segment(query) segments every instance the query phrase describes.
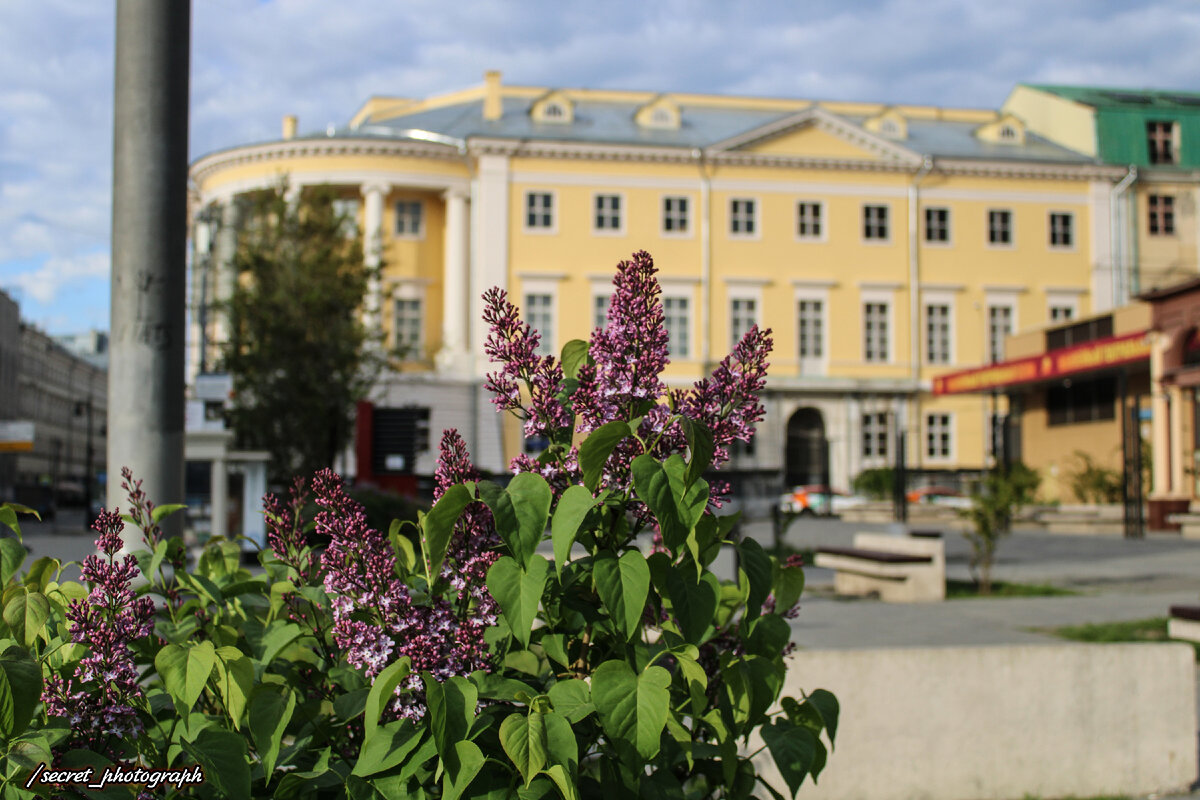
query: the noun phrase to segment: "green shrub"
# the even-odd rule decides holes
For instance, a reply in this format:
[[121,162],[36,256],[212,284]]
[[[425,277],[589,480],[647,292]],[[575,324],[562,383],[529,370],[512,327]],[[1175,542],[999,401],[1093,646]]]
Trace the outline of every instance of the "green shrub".
[[890,499],[894,490],[895,470],[890,467],[864,469],[851,481],[854,492],[875,500],[883,500]]

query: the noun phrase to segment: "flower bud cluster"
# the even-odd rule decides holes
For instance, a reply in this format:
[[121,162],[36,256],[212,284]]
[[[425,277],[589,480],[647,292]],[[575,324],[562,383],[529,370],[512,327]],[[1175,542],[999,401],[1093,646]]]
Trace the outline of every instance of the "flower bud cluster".
[[78,662],[74,675],[65,677],[55,673],[47,680],[42,699],[48,716],[67,718],[74,732],[74,745],[113,755],[116,742],[136,736],[142,728],[136,707],[145,701],[129,644],[152,633],[155,610],[152,598],[135,596],[131,583],[140,571],[133,555],[115,558],[122,546],[121,532],[125,528],[118,511],[102,511],[93,526],[99,535],[95,543],[104,556],[92,554],[82,563],[81,574],[91,589],[87,597],[71,602],[66,615],[73,624],[70,631],[71,641],[87,647],[87,655]]

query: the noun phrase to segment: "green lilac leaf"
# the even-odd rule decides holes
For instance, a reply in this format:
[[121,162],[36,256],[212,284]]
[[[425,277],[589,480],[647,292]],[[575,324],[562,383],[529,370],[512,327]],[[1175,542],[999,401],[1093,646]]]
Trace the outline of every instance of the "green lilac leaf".
[[190,710],[196,703],[203,691],[216,662],[216,652],[211,641],[207,640],[189,645],[169,644],[159,651],[155,659],[155,665],[168,693],[182,704],[185,710]]
[[367,777],[390,769],[402,763],[421,743],[425,731],[413,724],[410,720],[402,719],[380,726],[371,737],[365,740],[351,774],[362,777]]
[[589,345],[586,341],[575,339],[567,342],[562,348],[560,361],[565,379],[572,379],[576,378],[580,367],[586,362],[589,351]]
[[671,676],[664,668],[651,666],[638,676],[625,661],[609,660],[598,666],[592,675],[592,697],[605,732],[609,737],[634,749],[641,758],[649,760],[659,752],[661,736],[669,709]]
[[570,560],[570,553],[575,541],[580,526],[597,501],[586,487],[579,485],[572,485],[565,490],[559,500],[551,524],[552,538],[556,572],[560,577],[563,566]]
[[596,491],[603,473],[603,468],[616,446],[630,434],[630,424],[620,420],[614,420],[603,425],[590,433],[579,447],[579,464],[582,474],[584,486],[591,492]]
[[595,710],[591,697],[591,690],[585,681],[577,679],[569,679],[559,681],[550,687],[548,693],[554,710],[573,724],[583,719]]
[[453,756],[445,760],[445,770],[443,774],[443,787],[442,800],[458,800],[481,770],[485,761],[483,754],[474,742],[468,740],[455,742]]
[[39,592],[16,594],[3,609],[3,620],[9,627],[14,637],[26,647],[31,647],[50,616],[51,610],[49,600]]
[[448,489],[423,519],[421,541],[427,579],[432,583],[435,576],[440,575],[442,565],[456,524],[464,509],[475,500],[473,484],[458,484]]
[[524,647],[528,647],[534,621],[549,571],[549,562],[542,556],[535,554],[530,558],[527,568],[523,570],[512,557],[503,556],[496,561],[488,571],[486,582],[489,590],[500,606],[506,620],[514,635]]
[[626,641],[632,638],[639,628],[645,606],[650,584],[650,570],[643,555],[639,551],[631,549],[622,554],[619,559],[612,551],[603,551],[593,559],[593,573],[598,593],[603,604]]
[[539,474],[527,472],[516,475],[509,483],[506,492],[510,497],[518,525],[518,549],[513,552],[522,565],[528,566],[533,555],[544,535],[549,519],[550,508],[553,500],[553,494],[545,479]]
[[426,671],[422,676],[426,689],[426,698],[431,728],[438,753],[444,758],[453,751],[455,743],[465,738],[475,717],[478,694],[476,687],[466,678],[455,676],[443,682],[439,682]]
[[772,588],[773,567],[770,558],[756,540],[746,538],[738,544],[739,562],[739,581],[744,578],[748,584],[748,595],[746,603],[746,615],[749,620],[759,616]]
[[377,727],[380,717],[388,703],[393,699],[396,687],[411,673],[411,662],[408,656],[404,656],[386,667],[376,676],[368,694],[365,706],[364,727],[364,740],[369,739]]
[[805,705],[811,705],[816,709],[824,723],[831,745],[835,743],[840,707],[838,701],[832,693],[824,689],[816,689],[806,697]]
[[250,800],[250,777],[245,738],[237,733],[216,728],[206,728],[197,735],[195,740],[183,745],[203,767],[206,781],[211,784],[223,800]]
[[775,607],[775,614],[783,614],[790,610],[799,600],[805,585],[805,575],[802,567],[789,567],[780,565],[777,570],[774,581]]
[[504,719],[500,726],[499,737],[502,748],[519,771],[526,788],[545,765],[548,753],[544,715],[536,712],[528,713],[514,712]]
[[682,421],[683,430],[688,444],[690,459],[685,477],[686,485],[690,487],[703,473],[710,466],[715,450],[713,436],[711,430],[702,423],[685,417]]
[[295,694],[283,687],[265,684],[256,688],[251,697],[248,709],[248,725],[257,753],[262,761],[265,772],[268,776],[273,772],[278,756],[283,735],[295,709],[296,699]]
[[818,743],[815,736],[807,729],[793,724],[789,720],[777,718],[773,723],[760,727],[760,734],[791,793],[795,796],[814,763]]
[[7,586],[12,577],[17,573],[26,558],[28,551],[17,538],[0,538],[0,589]]
[[671,602],[671,612],[679,626],[680,632],[687,643],[699,645],[708,629],[712,626],[721,592],[720,584],[712,573],[705,571],[699,581],[692,581],[690,570],[672,570],[666,573],[667,594]]

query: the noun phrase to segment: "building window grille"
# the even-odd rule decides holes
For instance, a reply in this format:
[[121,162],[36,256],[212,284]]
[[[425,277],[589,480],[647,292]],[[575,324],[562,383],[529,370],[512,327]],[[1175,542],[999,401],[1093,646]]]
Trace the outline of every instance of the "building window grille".
[[730,203],[730,233],[735,235],[752,236],[757,232],[756,222],[756,202],[752,199],[732,199]]
[[884,303],[865,303],[863,307],[864,341],[864,361],[869,362],[884,362],[888,361],[889,342],[888,305]]
[[687,197],[680,197],[672,196],[663,198],[663,230],[667,233],[687,233],[689,229],[689,202]]
[[535,352],[539,355],[556,355],[554,347],[553,308],[553,297],[548,294],[526,294],[525,299],[525,318],[532,329],[540,333],[540,341]]
[[868,205],[863,207],[863,239],[877,241],[885,241],[889,238],[888,219],[888,207],[884,205]]
[[926,305],[926,328],[927,358],[929,364],[947,364],[951,362],[950,353],[951,342],[950,321],[950,308],[947,304]]

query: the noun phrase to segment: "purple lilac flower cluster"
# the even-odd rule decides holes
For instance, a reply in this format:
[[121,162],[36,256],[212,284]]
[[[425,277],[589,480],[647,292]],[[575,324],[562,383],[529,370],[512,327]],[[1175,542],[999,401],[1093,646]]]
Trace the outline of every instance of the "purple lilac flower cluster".
[[[712,431],[715,449],[711,465],[716,469],[729,459],[729,447],[734,440],[749,441],[764,412],[758,398],[765,384],[767,358],[773,345],[770,331],[752,327],[710,376],[696,383],[691,390],[668,391],[660,376],[669,361],[667,332],[656,268],[649,254],[641,250],[619,264],[605,327],[594,330],[589,347],[591,362],[580,367],[569,407],[563,404],[562,367],[551,357],[534,355],[538,339],[499,289],[485,293],[485,318],[492,326],[487,354],[502,367],[486,379],[497,407],[524,415],[526,434],[553,436],[571,423],[570,414],[578,415],[576,429],[564,433],[587,433],[612,420],[631,420],[640,415],[638,434],[654,457],[665,458],[687,447],[682,427],[672,419],[672,411],[706,425]],[[580,479],[577,448],[571,448],[557,464],[520,455],[509,464],[513,472],[536,471],[545,477],[557,494]],[[630,438],[619,445],[606,463],[601,486],[621,492],[629,487],[631,461],[644,450],[642,444]],[[713,505],[719,507],[729,485],[716,480],[709,486]],[[523,406],[519,380],[528,386],[528,408]]]
[[90,555],[83,563],[80,574],[92,589],[86,598],[72,602],[66,615],[73,624],[70,632],[72,642],[87,646],[89,652],[78,664],[74,675],[66,678],[54,673],[47,681],[42,698],[48,715],[66,718],[74,731],[75,744],[114,757],[113,743],[134,738],[142,728],[135,705],[144,699],[129,644],[153,631],[154,603],[149,597],[136,598],[130,584],[139,571],[135,557],[127,554],[119,561],[115,558],[122,546],[121,533],[125,527],[118,512],[102,511],[94,525],[99,536],[95,543],[104,556]]
[[[338,477],[328,469],[316,474],[313,485],[317,505],[321,508],[315,519],[317,531],[328,535],[331,542],[322,557],[325,591],[330,595],[334,622],[332,636],[350,663],[374,678],[389,663],[408,656],[414,674],[398,688],[392,714],[417,720],[425,714],[424,695],[419,673],[428,672],[441,681],[491,667],[483,633],[496,622],[497,608],[485,585],[487,571],[496,556],[492,549],[498,540],[486,509],[470,509],[460,522],[441,575],[453,590],[446,594],[431,593],[428,598],[417,601],[397,574],[395,554],[386,536],[368,526],[362,507],[346,495]],[[479,479],[470,464],[461,439],[452,429],[444,434],[438,468],[438,496],[456,482]]]
[[307,485],[304,477],[296,477],[293,482],[287,502],[269,493],[263,499],[268,543],[279,560],[296,571],[291,581],[297,586],[307,584],[313,572],[312,554],[305,537],[302,511],[308,499]]

